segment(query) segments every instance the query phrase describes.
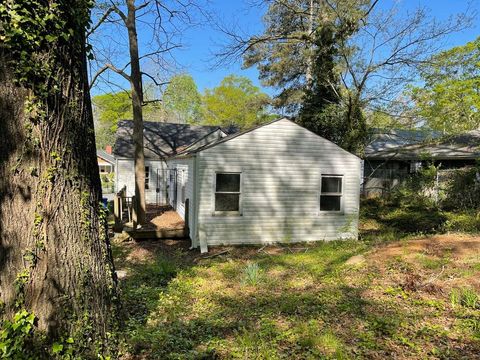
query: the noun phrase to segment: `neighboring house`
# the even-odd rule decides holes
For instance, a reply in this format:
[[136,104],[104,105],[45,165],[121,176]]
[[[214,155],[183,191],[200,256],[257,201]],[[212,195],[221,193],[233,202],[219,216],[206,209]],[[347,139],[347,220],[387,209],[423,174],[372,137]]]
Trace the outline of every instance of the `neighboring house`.
[[193,248],[199,247],[204,253],[209,245],[234,244],[263,244],[267,243],[330,240],[345,238],[357,238],[361,171],[361,159],[287,119],[283,118],[252,129],[231,135],[203,146],[193,147],[166,159],[167,166],[174,175],[169,178],[171,193],[168,201],[187,222]]
[[107,146],[105,150],[97,150],[97,161],[99,169],[100,174],[106,174],[113,173],[115,168],[115,158],[112,154],[112,148],[111,146]]
[[399,130],[393,130],[389,132],[376,135],[372,143],[366,147],[365,153],[363,190],[365,195],[378,194],[389,191],[397,185],[406,177],[422,168],[427,162],[432,163],[444,170],[460,168],[473,165],[480,156],[480,131],[476,130],[453,136],[442,136],[438,133],[434,132]]
[[[227,136],[218,126],[196,126],[184,124],[144,121],[145,185],[145,195],[147,204],[168,204],[169,188],[168,178],[175,175],[167,167],[165,160],[169,157],[179,153],[190,146],[198,147]],[[115,187],[116,193],[125,186],[127,196],[133,196],[135,191],[134,168],[134,156],[135,146],[132,138],[133,130],[133,122],[129,120],[118,121],[114,153],[116,161],[115,167],[116,171]]]

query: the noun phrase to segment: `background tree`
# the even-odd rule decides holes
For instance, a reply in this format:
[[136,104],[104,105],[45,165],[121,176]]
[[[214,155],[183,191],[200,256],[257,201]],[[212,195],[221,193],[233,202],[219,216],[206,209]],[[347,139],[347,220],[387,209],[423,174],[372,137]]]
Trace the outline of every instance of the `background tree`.
[[480,128],[480,37],[476,40],[440,53],[433,56],[430,61],[421,67],[421,78],[423,82],[422,86],[412,87],[410,94],[419,117],[425,122],[425,126],[446,133],[456,133]]
[[102,94],[94,96],[92,100],[94,107],[94,115],[96,123],[95,125],[96,145],[98,149],[104,149],[106,145],[113,145],[115,141],[115,133],[117,128],[117,124],[119,120],[132,118],[132,101],[128,92],[119,91],[119,92]]
[[[95,18],[96,23],[89,34],[89,38],[96,50],[93,64],[97,71],[92,77],[92,85],[98,80],[103,80],[111,84],[112,81],[104,75],[111,72],[121,77],[122,81],[129,83],[129,89],[132,99],[133,121],[133,141],[135,145],[134,159],[135,181],[135,197],[136,221],[140,224],[146,223],[145,182],[145,169],[143,129],[144,114],[142,106],[153,101],[146,102],[143,95],[143,76],[147,78],[159,87],[163,84],[160,79],[164,78],[160,72],[168,67],[165,62],[167,56],[172,55],[171,51],[181,45],[174,41],[175,35],[181,34],[183,24],[193,24],[192,12],[202,10],[191,1],[171,0],[172,1],[148,0],[142,1],[128,0],[116,1],[110,0],[97,3],[98,12]],[[151,35],[150,42],[139,42],[137,26],[143,26],[145,31]],[[126,42],[113,41],[119,37],[119,34],[126,34]],[[104,43],[105,34],[109,37],[109,46]],[[147,71],[148,66],[154,64],[155,71]],[[129,55],[118,55],[123,51]]]
[[[132,104],[132,99],[129,91],[118,91],[116,92],[111,92],[94,96],[92,100],[94,108],[95,130],[97,149],[104,149],[106,145],[113,145],[115,142],[115,135],[118,121],[123,120],[132,119],[133,115]],[[166,121],[165,110],[160,102],[150,100],[159,98],[157,97],[155,86],[148,82],[143,91],[143,96],[146,102],[143,108],[143,118],[148,121]]]
[[[106,220],[100,204],[101,196],[100,180],[96,162],[94,133],[86,67],[85,30],[89,20],[91,2],[84,0],[52,0],[27,2],[5,1],[0,4],[0,130],[2,137],[0,144],[0,301],[2,308],[0,315],[3,320],[10,317],[18,310],[25,309],[37,317],[39,330],[45,332],[50,340],[73,337],[82,358],[97,358],[95,347],[100,350],[110,342],[109,333],[114,330],[116,311],[114,306],[115,286],[113,266],[106,228]],[[15,357],[27,356],[30,349],[25,345]]]
[[[361,124],[364,114],[385,110],[390,116],[401,118],[403,123],[407,123],[405,111],[393,112],[403,108],[397,105],[407,85],[418,82],[418,68],[440,50],[443,44],[441,40],[453,33],[470,26],[476,14],[468,9],[442,23],[429,15],[428,9],[420,7],[409,13],[405,12],[398,3],[380,8],[377,0],[362,1],[348,0],[266,0],[260,2],[267,6],[264,32],[259,35],[242,36],[237,29],[220,28],[231,37],[231,42],[218,54],[221,60],[231,61],[232,57],[243,56],[245,66],[257,66],[264,85],[275,86],[281,89],[278,105],[295,104],[287,110],[295,116],[306,98],[304,95],[310,84],[315,84],[315,78],[310,83],[307,78],[318,76],[319,72],[313,73],[313,59],[317,56],[315,43],[319,31],[326,23],[335,25],[334,34],[347,30],[346,36],[335,36],[336,50],[334,56],[335,70],[339,76],[338,91],[340,110],[346,116],[357,114],[349,122],[352,133],[340,143],[347,144],[353,139],[360,139],[363,132],[357,133],[355,123]],[[318,121],[328,121],[332,126],[345,123],[319,117]],[[349,148],[362,148],[358,145],[351,144]],[[351,24],[356,29],[349,29],[345,24]],[[334,115],[339,111],[331,110],[329,114]]]
[[206,89],[203,97],[204,109],[204,124],[217,125],[226,127],[233,125],[243,129],[248,128],[269,120],[269,116],[266,110],[269,103],[270,98],[251,82],[249,78],[233,75],[229,75],[223,79],[219,86],[212,89]]
[[191,75],[187,74],[181,74],[172,77],[169,82],[163,95],[163,105],[167,114],[167,122],[187,123],[192,124],[203,122],[201,109],[202,103],[202,99],[195,82]]
[[325,3],[321,20],[312,35],[316,38],[312,47],[313,64],[310,83],[305,90],[305,94],[298,118],[298,122],[305,127],[330,140],[347,150],[356,153],[361,152],[367,135],[366,123],[359,100],[342,86],[338,69],[339,55],[342,42],[358,30],[359,20],[363,15],[360,11],[356,13],[349,9],[350,16],[339,18]]

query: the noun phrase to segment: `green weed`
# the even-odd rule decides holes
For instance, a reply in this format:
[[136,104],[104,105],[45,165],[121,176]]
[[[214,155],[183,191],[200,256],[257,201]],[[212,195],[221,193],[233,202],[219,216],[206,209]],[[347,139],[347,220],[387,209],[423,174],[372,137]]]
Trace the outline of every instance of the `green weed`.
[[244,269],[243,274],[243,278],[242,283],[248,285],[252,286],[256,286],[260,283],[262,276],[262,271],[260,267],[257,263],[249,263]]
[[479,299],[478,295],[473,289],[469,288],[463,288],[461,292],[461,304],[464,306],[468,308],[475,309],[478,307],[479,303]]

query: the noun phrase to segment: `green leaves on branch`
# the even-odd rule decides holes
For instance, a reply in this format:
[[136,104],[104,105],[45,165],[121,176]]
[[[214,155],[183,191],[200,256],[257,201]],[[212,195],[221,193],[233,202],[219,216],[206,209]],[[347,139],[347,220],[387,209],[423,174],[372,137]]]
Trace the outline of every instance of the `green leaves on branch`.
[[262,123],[271,119],[266,110],[270,102],[270,98],[251,82],[248,78],[234,75],[231,75],[224,78],[218,87],[211,89],[206,89],[203,100],[205,124],[225,126],[234,125],[243,129]]
[[441,131],[445,133],[456,133],[480,128],[480,37],[476,40],[440,53],[436,55],[421,68],[421,75],[424,85],[410,88],[409,93],[414,102],[418,115],[425,121],[425,125],[432,129]]
[[203,119],[202,110],[202,97],[192,76],[187,74],[181,74],[172,77],[163,95],[163,104],[166,111],[166,115],[169,120],[181,123],[187,123],[192,124],[197,123],[201,123]]

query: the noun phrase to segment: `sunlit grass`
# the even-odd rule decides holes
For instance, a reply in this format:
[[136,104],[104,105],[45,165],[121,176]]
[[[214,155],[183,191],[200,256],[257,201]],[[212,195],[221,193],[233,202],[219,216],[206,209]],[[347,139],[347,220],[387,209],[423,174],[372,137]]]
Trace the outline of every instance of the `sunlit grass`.
[[[310,244],[294,244],[263,249],[244,247],[233,248],[225,255],[202,260],[192,259],[192,252],[181,250],[167,254],[160,251],[144,259],[134,260],[124,243],[115,244],[113,248],[118,267],[129,269],[128,276],[121,283],[125,317],[124,331],[129,359],[297,359],[444,358],[467,358],[480,352],[480,315],[478,289],[466,285],[471,277],[480,276],[477,255],[471,254],[462,259],[453,256],[448,250],[432,253],[409,246],[412,235],[398,237],[390,228],[383,232],[363,236],[361,241],[339,241]],[[384,249],[385,244],[398,245],[398,251],[381,258],[371,257],[379,249]],[[366,263],[359,267],[346,266],[345,262],[355,255],[364,255]],[[417,290],[411,290],[406,279],[418,273]],[[446,289],[426,286],[437,280],[445,282]]]

